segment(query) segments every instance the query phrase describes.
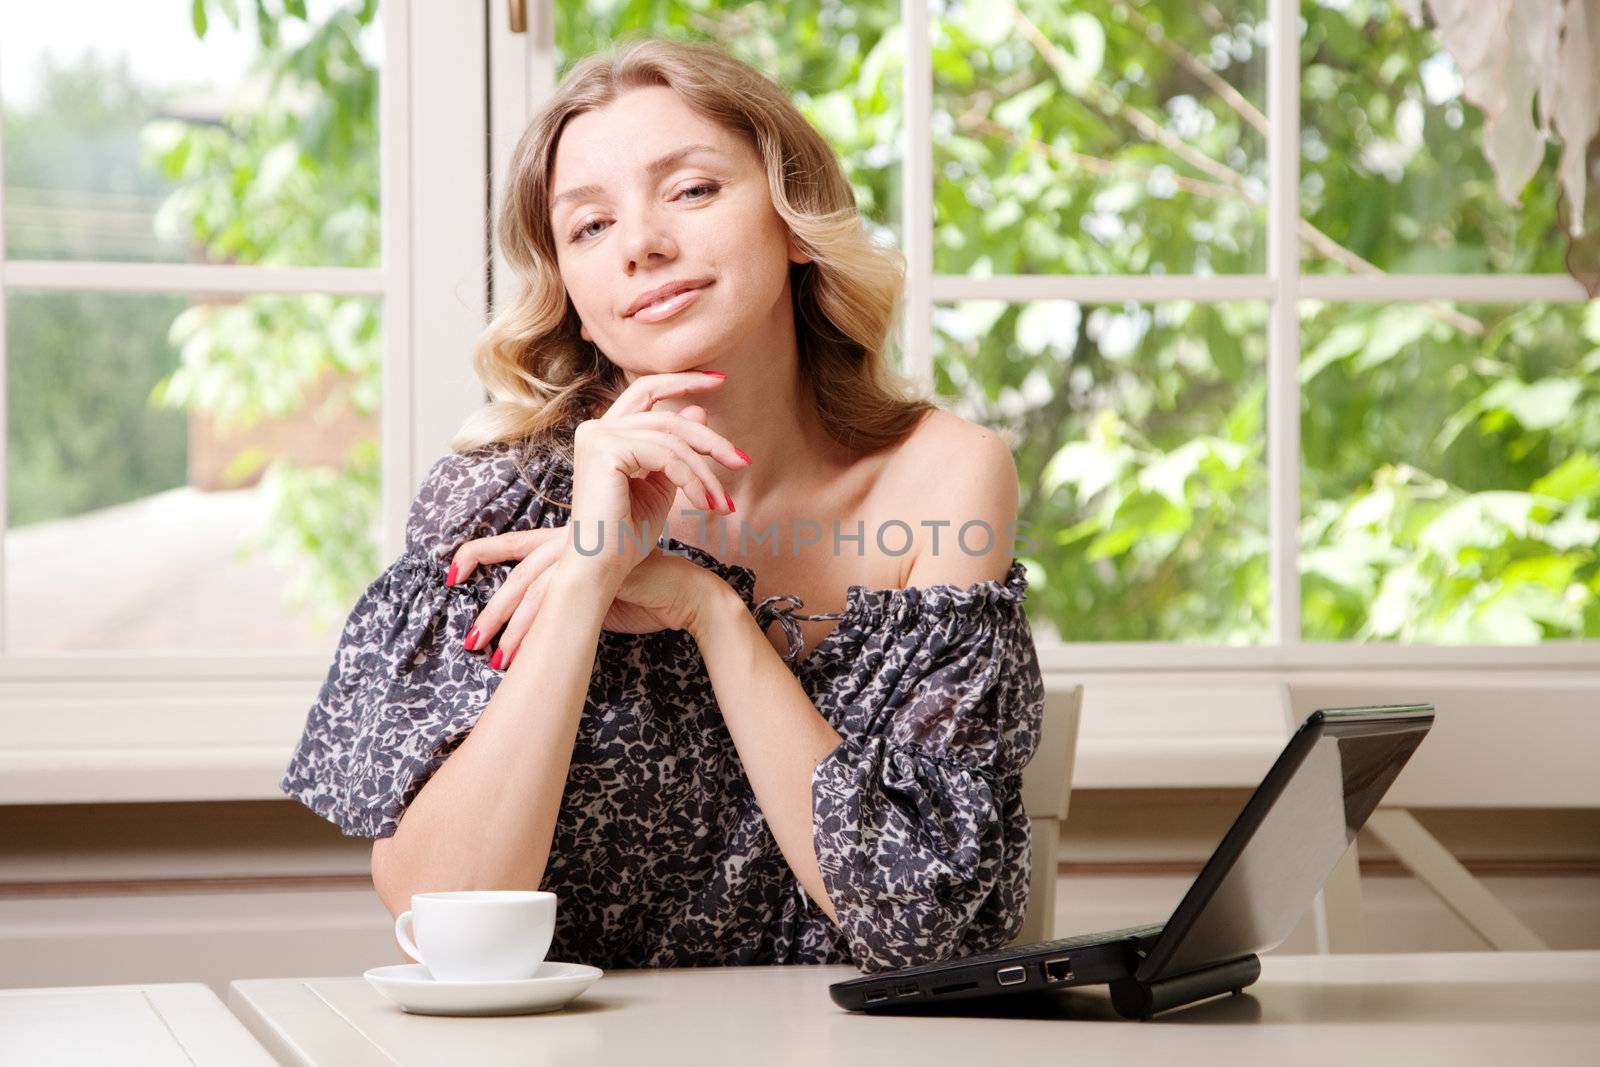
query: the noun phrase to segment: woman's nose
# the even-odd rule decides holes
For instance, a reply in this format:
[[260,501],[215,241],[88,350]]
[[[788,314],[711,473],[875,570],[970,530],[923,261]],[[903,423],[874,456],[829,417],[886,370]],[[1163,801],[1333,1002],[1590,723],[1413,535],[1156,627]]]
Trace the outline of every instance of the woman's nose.
[[676,246],[663,221],[652,213],[647,212],[636,217],[635,221],[628,225],[624,235],[623,247],[628,269],[634,270],[652,260],[660,261],[675,258]]

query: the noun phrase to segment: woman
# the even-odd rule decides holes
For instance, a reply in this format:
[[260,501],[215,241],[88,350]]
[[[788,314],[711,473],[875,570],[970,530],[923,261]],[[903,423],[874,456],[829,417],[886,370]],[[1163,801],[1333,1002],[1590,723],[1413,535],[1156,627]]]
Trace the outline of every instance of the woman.
[[713,46],[643,38],[577,64],[516,147],[498,235],[526,289],[489,327],[473,358],[492,395],[430,471],[409,513],[405,551],[359,599],[281,788],[351,836],[374,837],[373,883],[395,915],[420,891],[537,886],[560,895],[551,958],[616,967],[852,962],[869,972],[999,947],[1020,930],[1032,864],[1019,773],[1038,745],[1044,689],[1024,611],[1024,568],[1012,554],[1018,485],[1010,450],[993,435],[902,391],[884,356],[903,278],[897,258],[868,240],[836,156],[772,81]]

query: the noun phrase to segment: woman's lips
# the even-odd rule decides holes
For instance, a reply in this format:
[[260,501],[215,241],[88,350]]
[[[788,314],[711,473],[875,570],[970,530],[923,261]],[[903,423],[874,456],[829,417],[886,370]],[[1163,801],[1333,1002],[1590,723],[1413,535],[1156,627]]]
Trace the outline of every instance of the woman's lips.
[[630,317],[635,320],[650,323],[655,323],[671,317],[695,302],[701,293],[713,283],[709,282],[702,286],[680,292],[664,300],[640,309]]

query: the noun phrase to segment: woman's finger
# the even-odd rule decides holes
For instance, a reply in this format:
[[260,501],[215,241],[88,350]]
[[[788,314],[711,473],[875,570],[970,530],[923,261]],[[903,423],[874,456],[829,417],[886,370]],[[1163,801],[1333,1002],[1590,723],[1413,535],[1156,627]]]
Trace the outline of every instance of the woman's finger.
[[538,529],[536,530],[514,531],[468,541],[459,546],[451,560],[456,573],[453,585],[466,581],[479,564],[525,559],[528,554],[555,534],[559,534],[559,529]]
[[666,441],[684,460],[698,477],[704,489],[698,494],[690,494],[690,500],[697,501],[703,497],[707,511],[719,511],[719,504],[726,507],[731,512],[733,508],[731,497],[705,458],[682,438],[666,433]]
[[721,386],[725,377],[718,372],[689,371],[646,374],[638,377],[618,395],[601,418],[607,420],[647,411],[658,400],[716,389]]
[[[510,618],[530,587],[559,557],[566,547],[566,537],[548,538],[514,568],[474,620],[469,632],[469,650],[476,651],[486,650]],[[558,528],[555,532],[562,533],[566,528]]]
[[[519,601],[498,642],[497,655],[500,669],[506,669],[518,651],[540,608],[549,585],[548,578],[552,568],[546,567],[527,590]],[[492,658],[491,666],[495,665]]]
[[615,435],[617,440],[632,446],[631,457],[639,467],[660,472],[670,481],[680,487],[691,500],[706,501],[707,510],[732,510],[728,502],[730,498],[704,459],[680,437],[667,431],[640,428],[620,431]]
[[623,425],[648,427],[681,437],[698,453],[712,457],[726,467],[737,470],[746,467],[749,462],[745,455],[722,435],[711,429],[704,423],[704,409],[692,408],[700,413],[700,418],[688,418],[681,412],[650,411],[631,418]]

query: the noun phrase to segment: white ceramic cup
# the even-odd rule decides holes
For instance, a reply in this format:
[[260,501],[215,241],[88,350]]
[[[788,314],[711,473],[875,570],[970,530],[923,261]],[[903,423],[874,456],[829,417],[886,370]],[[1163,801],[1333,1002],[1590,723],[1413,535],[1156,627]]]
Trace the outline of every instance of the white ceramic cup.
[[[544,961],[553,937],[557,900],[556,893],[544,891],[486,890],[482,891],[446,891],[415,894],[411,897],[412,909],[400,914],[395,923],[395,937],[406,953],[425,966],[434,979],[444,981],[486,981],[533,978]],[[407,926],[414,926],[415,940],[406,931]]]

